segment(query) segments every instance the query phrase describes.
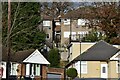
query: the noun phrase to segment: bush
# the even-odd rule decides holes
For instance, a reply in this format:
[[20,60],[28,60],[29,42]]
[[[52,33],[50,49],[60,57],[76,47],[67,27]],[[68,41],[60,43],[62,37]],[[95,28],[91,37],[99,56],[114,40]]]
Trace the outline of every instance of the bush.
[[50,50],[48,55],[48,59],[50,63],[50,67],[58,67],[56,68],[60,67],[60,57],[59,50],[55,48]]
[[76,69],[74,68],[69,68],[66,72],[67,76],[70,77],[72,78],[70,79],[75,79],[73,78],[77,77],[78,74]]

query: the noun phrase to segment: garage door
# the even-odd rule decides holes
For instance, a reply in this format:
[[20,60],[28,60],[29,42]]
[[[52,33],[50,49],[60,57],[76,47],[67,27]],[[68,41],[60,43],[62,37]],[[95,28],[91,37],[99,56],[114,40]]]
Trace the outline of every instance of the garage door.
[[49,73],[47,75],[47,79],[50,80],[61,80],[60,77],[61,79],[61,74],[57,74]]

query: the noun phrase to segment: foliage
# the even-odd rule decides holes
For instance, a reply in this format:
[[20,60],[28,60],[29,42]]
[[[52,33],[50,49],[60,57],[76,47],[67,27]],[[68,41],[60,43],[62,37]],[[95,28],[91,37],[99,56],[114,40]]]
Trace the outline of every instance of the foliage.
[[[103,2],[99,3],[101,2],[98,3],[96,2],[94,3],[88,7],[85,6],[85,9],[86,11],[83,16],[85,16],[83,17],[89,20],[89,27],[94,28],[98,28],[99,26],[99,29],[103,30],[107,36],[106,40],[107,42],[111,42],[112,39],[112,43],[115,43],[116,41],[117,40],[113,41],[114,39],[112,38],[119,37],[120,37],[119,35],[120,33],[120,26],[119,28],[120,22],[120,17],[117,16],[120,16],[120,7],[117,2],[105,2],[101,3]],[[96,26],[96,27],[94,26],[95,24]],[[119,42],[118,44],[120,44]]]
[[85,35],[87,36],[83,37],[82,41],[85,42],[93,42],[101,40],[105,40],[106,36],[105,38],[105,35],[104,35],[100,32],[93,30],[89,32],[90,33]]
[[74,4],[71,2],[54,2],[48,3],[50,2],[45,2],[40,5],[42,5],[41,10],[43,14],[51,17],[57,18],[60,14],[68,11],[74,8],[73,7],[72,5]]
[[48,54],[48,59],[50,63],[50,67],[60,67],[60,57],[59,50],[55,48],[53,49],[51,49]]
[[119,44],[120,44],[120,43],[119,43],[115,43],[118,41],[119,42],[120,38],[119,39],[119,40],[116,41],[114,38],[116,37],[118,39],[118,37],[120,37],[120,17],[117,16],[120,16],[120,4],[119,4],[120,2],[93,2],[89,3],[89,2],[87,3],[82,4],[84,5],[79,6],[79,8],[75,10],[71,11],[66,15],[65,16],[65,17],[73,19],[74,18],[78,19],[82,18],[80,19],[85,19],[89,21],[87,25],[86,26],[90,27],[88,28],[96,29],[104,31],[105,35],[107,36],[106,41],[110,43],[111,41],[114,45],[114,43]]
[[77,77],[78,74],[76,69],[74,68],[69,68],[66,72],[67,76],[72,78],[73,80],[76,76]]
[[41,21],[40,13],[40,9],[39,8],[40,4],[35,2],[36,3],[32,2],[34,3],[26,2],[11,2],[11,23],[10,34],[7,34],[7,30],[8,26],[7,22],[8,8],[8,3],[3,2],[2,5],[2,11],[3,9],[2,18],[2,27],[3,25],[2,30],[3,34],[2,35],[3,39],[2,41],[4,42],[2,42],[4,46],[6,46],[7,40],[7,35],[10,35],[11,44],[11,48],[15,51],[17,51],[33,48],[40,48],[42,46],[42,42],[46,41],[45,40],[45,34],[44,32],[40,32],[38,26]]

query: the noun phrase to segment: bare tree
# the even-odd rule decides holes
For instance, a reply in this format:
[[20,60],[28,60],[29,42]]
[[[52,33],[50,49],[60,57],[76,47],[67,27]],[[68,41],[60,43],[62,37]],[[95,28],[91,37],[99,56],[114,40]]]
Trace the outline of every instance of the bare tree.
[[119,40],[120,42],[120,16],[119,18],[120,14],[120,7],[117,2],[108,2],[110,3],[106,2],[99,3],[101,2],[97,3],[93,3],[91,6],[83,8],[85,9],[85,13],[84,13],[83,17],[89,20],[90,22],[90,27],[95,28],[96,28],[95,26],[99,27],[100,29],[104,31],[107,36],[106,40],[111,43],[116,44],[120,44]]
[[43,2],[45,3],[41,3],[41,12],[45,15],[55,18],[59,16],[61,13],[61,12],[65,12],[64,13],[68,11],[73,9],[73,6],[70,6],[74,3],[70,2],[53,2],[49,3],[47,2]]

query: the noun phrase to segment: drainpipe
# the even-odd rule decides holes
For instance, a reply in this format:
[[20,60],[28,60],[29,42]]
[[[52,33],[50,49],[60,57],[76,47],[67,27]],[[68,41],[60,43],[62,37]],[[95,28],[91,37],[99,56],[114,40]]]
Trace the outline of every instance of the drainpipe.
[[64,80],[66,80],[66,66],[64,69]]

